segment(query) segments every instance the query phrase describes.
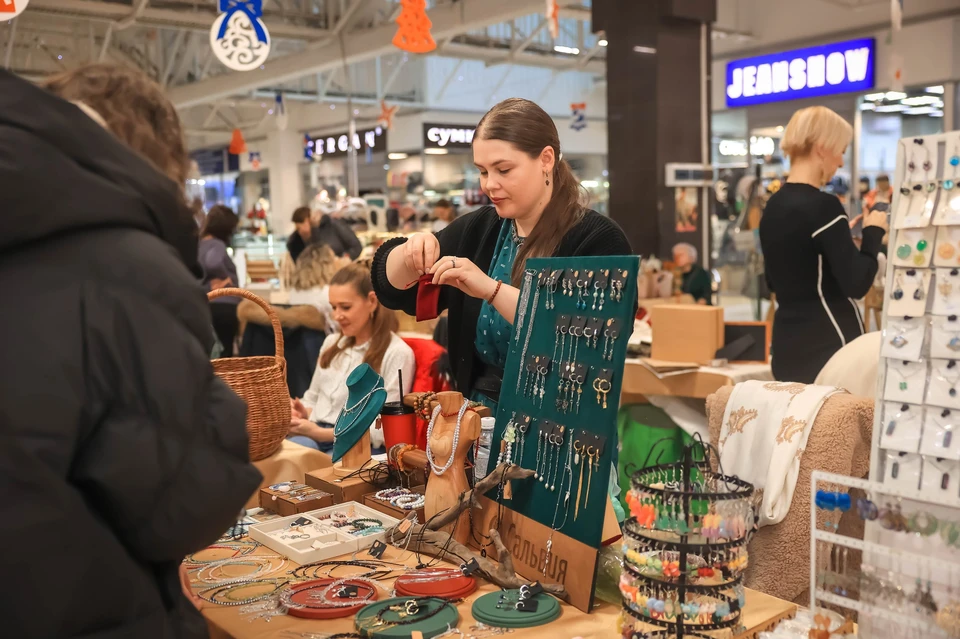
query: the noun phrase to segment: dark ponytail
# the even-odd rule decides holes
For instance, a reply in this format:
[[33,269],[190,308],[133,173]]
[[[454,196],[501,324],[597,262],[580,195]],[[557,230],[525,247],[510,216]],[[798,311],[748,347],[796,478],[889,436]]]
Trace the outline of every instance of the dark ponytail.
[[521,285],[526,259],[553,256],[565,235],[582,219],[585,209],[585,194],[568,163],[562,159],[558,133],[552,118],[540,107],[530,100],[511,98],[496,105],[482,118],[476,130],[475,139],[501,140],[509,143],[532,158],[538,158],[547,145],[553,148],[556,160],[550,177],[553,187],[551,200],[546,206],[540,220],[520,248],[511,273],[511,283],[519,289]]

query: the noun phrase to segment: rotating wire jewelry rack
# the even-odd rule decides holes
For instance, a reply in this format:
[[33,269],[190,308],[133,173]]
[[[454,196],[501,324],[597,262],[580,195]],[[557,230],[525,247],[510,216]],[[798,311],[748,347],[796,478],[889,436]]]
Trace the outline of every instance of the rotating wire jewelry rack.
[[[735,629],[739,626],[744,599],[741,576],[747,565],[747,545],[756,527],[757,518],[752,504],[753,486],[737,478],[713,472],[707,461],[702,461],[702,444],[695,443],[685,448],[682,462],[652,466],[634,473],[628,500],[632,516],[625,522],[624,567],[620,582],[625,638],[668,637],[712,637],[703,633]],[[638,629],[633,622],[655,627]]]

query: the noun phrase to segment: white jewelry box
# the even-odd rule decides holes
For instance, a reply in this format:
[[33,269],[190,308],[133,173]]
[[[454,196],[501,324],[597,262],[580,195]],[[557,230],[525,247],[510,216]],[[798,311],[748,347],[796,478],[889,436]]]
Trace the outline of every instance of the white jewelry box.
[[[398,524],[398,520],[355,502],[346,503],[249,526],[249,536],[280,554],[301,565],[356,552],[372,545],[375,540],[385,541],[385,531],[366,535],[356,535],[330,525],[333,512],[342,512],[350,519],[370,518],[382,522],[383,531]],[[302,519],[309,520],[295,531],[291,529],[291,524]],[[281,536],[289,537],[282,540]]]

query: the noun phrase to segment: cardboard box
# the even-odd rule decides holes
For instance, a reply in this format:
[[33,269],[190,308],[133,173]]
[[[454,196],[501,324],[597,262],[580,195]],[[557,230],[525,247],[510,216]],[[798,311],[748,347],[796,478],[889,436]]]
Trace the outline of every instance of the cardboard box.
[[[362,503],[366,506],[394,518],[401,520],[406,518],[411,511],[398,508],[388,502],[382,501],[376,498],[372,492],[364,496]],[[424,523],[425,521],[424,509],[421,507],[415,511],[419,522]],[[417,486],[410,489],[413,492],[419,494],[425,494],[425,486]]]
[[332,494],[334,504],[342,504],[348,502],[361,502],[364,495],[378,491],[377,487],[372,485],[357,477],[341,480],[334,472],[334,468],[330,467],[305,473],[305,484]]
[[[333,506],[333,495],[329,492],[300,483],[291,481],[260,488],[259,501],[261,508],[273,511],[284,517]],[[288,491],[283,491],[278,488],[282,486],[290,487]]]
[[715,359],[717,350],[724,346],[724,313],[722,308],[699,305],[658,305],[651,310],[651,321],[653,333],[652,342],[652,359],[666,361],[695,362],[702,365],[708,364]]

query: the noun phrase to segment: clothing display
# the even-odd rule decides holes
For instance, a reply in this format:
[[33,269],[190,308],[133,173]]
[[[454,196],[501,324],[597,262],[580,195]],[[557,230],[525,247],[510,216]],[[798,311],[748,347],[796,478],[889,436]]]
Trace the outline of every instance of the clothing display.
[[[348,405],[348,388],[344,382],[352,371],[362,364],[370,342],[363,345],[345,348],[331,362],[329,367],[324,368],[317,364],[309,387],[302,399],[305,408],[313,410],[309,418],[316,423],[336,423],[343,407]],[[399,402],[403,395],[410,392],[414,380],[416,364],[411,350],[398,335],[393,335],[383,359],[383,386],[387,393],[386,402]],[[369,423],[372,447],[377,448],[383,446],[383,433],[376,429],[372,421]],[[321,349],[321,354],[338,342],[344,340],[341,334],[335,333],[326,338]],[[403,371],[404,389],[399,388],[398,369]]]
[[863,322],[856,302],[868,292],[878,268],[877,256],[884,234],[883,229],[875,227],[864,228],[860,250],[854,246],[845,209],[836,197],[806,184],[787,182],[768,202],[759,227],[768,287],[776,294],[778,306],[774,320],[772,350],[774,377],[780,381],[811,383],[833,354],[863,333]]

